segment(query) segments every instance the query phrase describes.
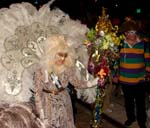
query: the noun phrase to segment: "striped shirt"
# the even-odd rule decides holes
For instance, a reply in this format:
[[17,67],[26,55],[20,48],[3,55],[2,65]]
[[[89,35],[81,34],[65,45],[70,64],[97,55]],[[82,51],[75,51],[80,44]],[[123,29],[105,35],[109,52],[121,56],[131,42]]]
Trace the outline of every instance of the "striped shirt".
[[144,80],[144,78],[146,74],[146,71],[150,72],[150,55],[147,50],[144,50],[144,43],[145,42],[141,41],[137,43],[132,46],[131,46],[126,42],[124,40],[123,45],[124,46],[120,49],[120,53],[119,72],[119,79],[120,83],[124,84],[133,85],[138,84],[136,83],[143,82]]

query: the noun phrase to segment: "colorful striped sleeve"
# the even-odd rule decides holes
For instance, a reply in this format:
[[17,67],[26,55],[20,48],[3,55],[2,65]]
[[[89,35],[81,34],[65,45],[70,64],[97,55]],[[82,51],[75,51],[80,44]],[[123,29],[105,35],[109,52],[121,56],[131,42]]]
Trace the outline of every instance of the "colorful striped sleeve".
[[144,48],[145,47],[144,57],[145,59],[146,70],[149,74],[150,72],[150,42],[145,42],[144,46],[145,44]]

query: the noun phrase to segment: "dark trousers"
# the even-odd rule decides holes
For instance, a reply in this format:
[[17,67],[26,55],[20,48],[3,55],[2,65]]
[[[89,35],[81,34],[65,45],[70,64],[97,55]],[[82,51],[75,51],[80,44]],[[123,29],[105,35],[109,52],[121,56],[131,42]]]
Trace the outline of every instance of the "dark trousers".
[[141,125],[145,124],[146,120],[146,115],[145,100],[145,88],[144,83],[139,83],[141,84],[133,85],[122,85],[121,83],[122,90],[124,94],[125,107],[127,118],[128,119],[130,120],[137,119],[139,125]]

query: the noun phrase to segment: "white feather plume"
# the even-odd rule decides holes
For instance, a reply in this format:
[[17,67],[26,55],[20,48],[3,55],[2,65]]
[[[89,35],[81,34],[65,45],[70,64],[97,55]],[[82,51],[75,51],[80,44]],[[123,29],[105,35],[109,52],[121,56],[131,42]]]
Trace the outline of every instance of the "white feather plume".
[[[87,49],[82,44],[85,38],[85,35],[89,30],[86,25],[81,24],[81,22],[77,20],[72,20],[68,15],[58,8],[51,10],[50,6],[55,0],[51,0],[51,1],[44,5],[38,10],[31,4],[27,2],[13,4],[8,8],[1,8],[0,11],[0,55],[1,59],[0,68],[1,75],[0,76],[0,92],[1,96],[0,98],[0,102],[9,102],[7,103],[16,102],[24,102],[28,101],[32,95],[30,89],[34,88],[33,79],[34,71],[36,70],[36,66],[32,66],[39,62],[39,60],[42,55],[42,47],[44,41],[49,35],[54,34],[63,34],[69,36],[74,40],[73,44],[69,44],[70,46],[75,48],[78,52],[77,53],[78,59],[84,64],[86,69],[88,59]],[[88,102],[93,101],[95,95],[93,89],[88,89],[84,91],[78,91],[78,98],[84,97],[88,98]],[[80,71],[77,71],[78,75],[82,75]],[[90,97],[88,95],[90,90]]]

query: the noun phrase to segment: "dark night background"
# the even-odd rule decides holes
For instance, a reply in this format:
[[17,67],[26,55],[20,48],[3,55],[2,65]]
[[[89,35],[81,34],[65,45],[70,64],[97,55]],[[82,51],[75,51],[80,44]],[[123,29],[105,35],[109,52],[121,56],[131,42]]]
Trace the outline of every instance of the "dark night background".
[[[127,15],[133,16],[137,18],[149,18],[150,16],[150,8],[148,2],[148,0],[54,0],[56,1],[52,4],[51,8],[59,7],[60,9],[69,14],[71,18],[80,20],[84,23],[88,25],[90,27],[94,26],[96,22],[99,15],[101,15],[101,10],[102,6],[106,8],[107,8],[107,12],[109,15],[109,16],[111,19],[118,18],[121,20],[123,20],[125,16],[129,16]],[[15,3],[21,3],[22,1],[27,2],[29,2],[36,6],[38,8],[49,1],[50,0],[0,0],[0,8],[5,7],[9,7],[10,4]],[[136,12],[139,10],[141,12]]]

